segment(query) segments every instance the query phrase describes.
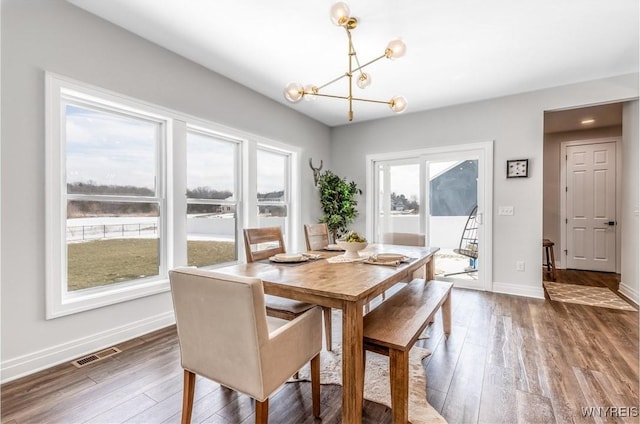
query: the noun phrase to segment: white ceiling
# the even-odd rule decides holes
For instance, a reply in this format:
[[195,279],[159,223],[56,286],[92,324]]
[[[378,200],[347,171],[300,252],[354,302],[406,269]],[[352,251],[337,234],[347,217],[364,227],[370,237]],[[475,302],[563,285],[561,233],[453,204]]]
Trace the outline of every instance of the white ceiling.
[[[382,60],[368,68],[373,80],[372,86],[357,96],[387,101],[395,95],[404,95],[408,101],[407,113],[639,71],[639,9],[638,0],[352,0],[347,3],[360,24],[353,32],[353,42],[362,63],[382,54],[388,41],[401,36],[407,45],[407,56],[397,60]],[[283,98],[283,87],[290,82],[322,84],[346,72],[347,46],[345,31],[331,23],[328,13],[333,1],[273,0],[243,0],[229,1],[195,0],[67,0],[82,8],[330,126],[347,124],[347,105],[345,100],[322,98],[312,102],[288,103]],[[385,104],[355,103],[354,122],[387,117],[394,115]],[[347,87],[344,79],[325,90],[329,94],[346,95]]]

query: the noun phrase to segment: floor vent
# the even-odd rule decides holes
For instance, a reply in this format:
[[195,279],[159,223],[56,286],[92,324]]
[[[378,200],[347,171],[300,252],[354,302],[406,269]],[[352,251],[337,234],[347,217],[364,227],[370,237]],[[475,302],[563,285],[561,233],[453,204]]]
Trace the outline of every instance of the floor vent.
[[71,362],[76,367],[80,368],[92,363],[96,362],[114,355],[121,352],[121,350],[115,347],[110,347],[103,350],[86,356],[78,359]]

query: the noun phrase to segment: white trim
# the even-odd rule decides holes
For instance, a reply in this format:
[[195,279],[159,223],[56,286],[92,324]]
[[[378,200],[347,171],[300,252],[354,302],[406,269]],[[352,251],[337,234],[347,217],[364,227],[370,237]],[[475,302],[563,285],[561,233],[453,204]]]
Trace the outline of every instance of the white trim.
[[[122,98],[122,106],[118,103],[121,99],[107,93],[96,94],[96,90],[78,83],[56,78],[54,75],[47,73],[45,79],[45,105],[46,145],[45,149],[46,201],[46,273],[45,277],[46,291],[46,319],[51,319],[108,305],[168,291],[169,287],[166,275],[168,262],[167,253],[166,183],[163,177],[166,172],[164,155],[167,151],[166,131],[171,129],[170,119],[164,116],[151,106],[139,104],[132,100]],[[64,152],[65,126],[63,120],[62,103],[74,98],[98,105],[105,105],[117,111],[131,112],[133,117],[147,119],[157,123],[162,127],[156,143],[156,194],[148,200],[159,204],[159,236],[160,250],[158,275],[125,283],[103,286],[77,292],[68,292],[66,286],[66,247],[66,220],[65,159]]]
[[67,342],[2,362],[0,366],[2,384],[74,359],[79,357],[160,329],[175,323],[173,310],[147,318],[99,333]]
[[616,188],[615,192],[616,200],[616,217],[614,218],[616,222],[616,249],[615,247],[616,261],[615,267],[617,273],[620,273],[621,261],[621,237],[622,223],[620,218],[621,204],[621,187],[622,183],[621,178],[621,138],[615,136],[602,138],[567,141],[561,142],[560,169],[560,248],[559,254],[560,258],[556,258],[557,265],[556,268],[561,269],[566,269],[567,232],[567,224],[566,220],[567,216],[566,191],[562,192],[562,188],[567,186],[566,174],[567,156],[567,147],[592,144],[615,143],[616,153],[616,174],[615,178]]
[[[301,209],[302,197],[302,163],[300,149],[293,149],[289,151],[290,155],[289,166],[289,190],[290,190],[288,202],[290,208],[288,214],[290,218],[289,222],[290,230],[290,240],[291,242],[290,249],[292,252],[306,250],[306,246],[302,242],[302,231],[297,231],[298,228],[302,228],[302,213]],[[291,199],[299,199],[296,203]]]
[[636,306],[640,304],[640,292],[636,289],[629,285],[623,282],[620,282],[618,290],[620,293],[627,297],[631,300],[636,304]]
[[493,292],[517,296],[529,297],[532,298],[544,299],[544,290],[541,284],[540,286],[533,285],[528,285],[509,283],[493,282]]

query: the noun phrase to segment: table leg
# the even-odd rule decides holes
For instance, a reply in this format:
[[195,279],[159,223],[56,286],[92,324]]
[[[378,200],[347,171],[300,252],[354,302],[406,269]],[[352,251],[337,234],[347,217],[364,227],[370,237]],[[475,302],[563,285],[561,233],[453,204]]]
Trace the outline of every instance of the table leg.
[[435,260],[434,256],[431,256],[425,266],[426,266],[426,275],[425,277],[427,281],[434,280],[435,278]]
[[363,357],[363,305],[356,302],[345,302],[343,309],[343,344],[342,348],[343,352],[342,375],[343,388],[342,403],[342,423],[358,424],[362,423],[363,389],[364,364]]

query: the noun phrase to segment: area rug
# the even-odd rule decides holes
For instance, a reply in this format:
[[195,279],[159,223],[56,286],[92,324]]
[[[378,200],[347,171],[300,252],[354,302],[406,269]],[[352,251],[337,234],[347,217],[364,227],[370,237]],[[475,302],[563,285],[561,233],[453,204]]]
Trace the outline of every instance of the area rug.
[[626,302],[607,288],[549,282],[544,282],[543,284],[551,300],[562,302],[571,303],[629,311],[637,311],[637,309]]
[[[421,360],[430,355],[431,351],[419,347],[415,347],[410,350],[409,369],[410,380],[409,387],[409,420],[411,424],[446,424],[446,420],[427,402],[426,387],[426,376],[424,367]],[[391,408],[388,357],[371,352],[367,352],[364,398]],[[336,346],[330,353],[324,349],[321,353],[321,374],[320,378],[321,384],[334,384],[341,385],[342,378],[341,353],[341,346]],[[309,381],[309,368],[308,364],[300,371],[298,379],[293,381]]]

